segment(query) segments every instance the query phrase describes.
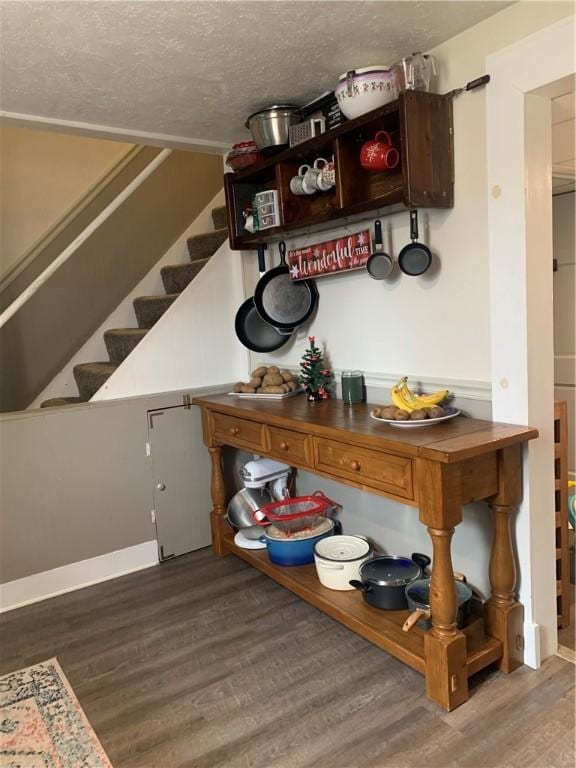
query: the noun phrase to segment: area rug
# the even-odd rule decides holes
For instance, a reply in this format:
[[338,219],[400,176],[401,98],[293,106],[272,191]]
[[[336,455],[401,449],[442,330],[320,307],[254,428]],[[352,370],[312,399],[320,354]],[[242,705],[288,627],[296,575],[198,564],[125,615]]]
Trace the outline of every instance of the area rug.
[[55,658],[0,677],[0,765],[4,768],[112,768],[110,763],[59,664]]

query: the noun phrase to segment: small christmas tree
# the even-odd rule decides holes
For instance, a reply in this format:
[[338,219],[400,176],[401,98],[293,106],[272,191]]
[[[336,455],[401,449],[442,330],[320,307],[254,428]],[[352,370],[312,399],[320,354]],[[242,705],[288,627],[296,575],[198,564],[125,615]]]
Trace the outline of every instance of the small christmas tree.
[[322,400],[330,398],[328,389],[331,383],[333,375],[331,371],[326,365],[321,351],[316,345],[314,336],[308,336],[310,346],[305,353],[300,364],[301,371],[299,379],[304,386],[309,400]]

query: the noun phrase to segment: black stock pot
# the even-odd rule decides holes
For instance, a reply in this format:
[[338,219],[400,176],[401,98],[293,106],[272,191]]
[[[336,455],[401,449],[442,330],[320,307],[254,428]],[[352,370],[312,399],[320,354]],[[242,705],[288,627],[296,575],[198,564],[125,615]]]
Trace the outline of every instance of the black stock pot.
[[421,578],[431,561],[428,556],[418,553],[412,553],[411,558],[399,556],[378,556],[364,562],[360,569],[360,580],[350,580],[350,585],[361,591],[367,603],[376,608],[387,610],[406,610],[408,606],[405,588],[413,581]]

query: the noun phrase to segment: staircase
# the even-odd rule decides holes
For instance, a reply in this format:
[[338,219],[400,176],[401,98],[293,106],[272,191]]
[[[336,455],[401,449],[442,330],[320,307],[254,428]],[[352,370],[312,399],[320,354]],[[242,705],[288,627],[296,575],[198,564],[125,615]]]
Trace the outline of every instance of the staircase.
[[205,265],[228,236],[226,225],[226,207],[213,209],[212,214],[215,230],[192,237],[187,241],[190,263],[163,266],[160,271],[165,294],[156,296],[144,296],[134,299],[133,304],[138,328],[108,329],[103,335],[109,357],[109,361],[81,363],[74,366],[73,372],[79,395],[75,397],[55,397],[41,402],[41,408],[71,405],[89,401],[144,337],[150,328],[154,325]]

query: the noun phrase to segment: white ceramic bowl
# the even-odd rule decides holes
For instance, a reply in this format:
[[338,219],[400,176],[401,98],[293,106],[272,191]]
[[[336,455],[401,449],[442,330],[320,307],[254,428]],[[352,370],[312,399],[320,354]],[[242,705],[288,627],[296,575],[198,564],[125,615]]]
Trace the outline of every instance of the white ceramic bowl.
[[340,76],[335,91],[335,95],[342,112],[347,118],[352,119],[378,108],[399,97],[396,76],[392,68],[383,66],[372,66],[349,71]]
[[317,541],[314,546],[314,559],[319,580],[323,586],[334,590],[343,591],[355,589],[348,583],[354,579],[359,579],[359,572],[361,564],[373,556],[372,547],[366,539],[360,536],[339,535]]

